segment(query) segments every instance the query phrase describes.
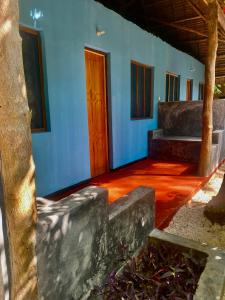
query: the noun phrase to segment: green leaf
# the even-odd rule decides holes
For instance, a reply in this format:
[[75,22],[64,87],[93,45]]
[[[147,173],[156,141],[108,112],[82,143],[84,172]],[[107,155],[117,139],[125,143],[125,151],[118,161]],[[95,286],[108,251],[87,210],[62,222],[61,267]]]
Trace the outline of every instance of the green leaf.
[[162,279],[169,278],[167,277],[174,276],[174,273],[170,271],[169,271],[165,273],[161,276],[159,277]]

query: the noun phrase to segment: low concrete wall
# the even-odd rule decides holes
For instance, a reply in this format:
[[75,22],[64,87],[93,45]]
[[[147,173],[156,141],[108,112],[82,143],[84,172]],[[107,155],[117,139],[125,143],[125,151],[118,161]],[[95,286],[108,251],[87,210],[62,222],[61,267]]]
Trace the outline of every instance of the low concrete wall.
[[154,225],[154,191],[149,188],[140,187],[129,194],[110,207],[108,205],[108,193],[105,189],[94,187],[88,187],[58,202],[55,202],[44,199],[38,199],[38,246],[37,250],[38,256],[39,290],[40,288],[41,299],[50,300],[72,299],[77,300],[84,299],[88,299],[90,291],[95,285],[102,284],[109,271],[120,266],[121,262],[119,259],[121,242],[128,246],[132,255],[142,243],[143,244],[152,230]]
[[155,223],[155,194],[154,190],[144,187],[139,187],[131,192],[127,195],[121,198],[110,206],[109,223],[108,243],[108,247],[109,269],[118,268],[118,261],[115,260],[119,258],[124,255],[123,251],[127,253],[133,253],[144,244],[145,240],[149,233],[149,231],[155,227],[154,221]]
[[[202,125],[202,115],[203,101],[181,101],[179,102],[171,102],[159,103],[158,112],[158,127],[164,130],[164,135],[181,136],[192,136],[201,137]],[[214,100],[213,107],[213,124],[214,130],[224,129],[225,117],[225,99],[220,99],[218,100]]]
[[37,250],[38,258],[39,285],[41,298],[47,300],[52,299],[56,300],[67,299],[82,299],[94,285],[100,283],[103,278],[101,278],[102,270],[104,267],[104,258],[107,254],[106,243],[106,237],[108,218],[107,191],[103,189],[94,188],[85,189],[58,202],[54,202],[43,199],[38,199],[38,246]]

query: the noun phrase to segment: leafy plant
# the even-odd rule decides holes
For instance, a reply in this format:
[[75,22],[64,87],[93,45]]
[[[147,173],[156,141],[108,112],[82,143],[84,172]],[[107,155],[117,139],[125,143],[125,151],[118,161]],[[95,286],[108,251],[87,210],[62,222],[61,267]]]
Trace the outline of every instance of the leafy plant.
[[220,96],[222,93],[222,89],[221,91],[222,87],[222,84],[216,84],[214,88],[214,95],[216,96]]
[[173,246],[166,244],[167,245],[162,244],[159,246],[149,244],[147,248],[136,258],[132,258],[130,262],[125,267],[123,273],[119,276],[117,276],[115,271],[110,274],[105,285],[97,288],[95,290],[96,295],[101,295],[104,300],[163,300],[167,299],[176,300],[191,300],[196,290],[200,276],[205,267],[206,259],[205,257],[196,259],[191,250],[183,253],[181,250]]

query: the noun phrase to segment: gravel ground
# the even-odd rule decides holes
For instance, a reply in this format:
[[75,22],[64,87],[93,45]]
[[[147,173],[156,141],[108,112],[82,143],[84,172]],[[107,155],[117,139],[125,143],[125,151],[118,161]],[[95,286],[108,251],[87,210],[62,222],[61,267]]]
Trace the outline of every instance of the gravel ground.
[[204,217],[203,213],[206,203],[210,200],[212,196],[216,195],[220,188],[225,170],[225,164],[223,164],[212,177],[206,185],[196,194],[195,194],[190,202],[179,210],[165,231],[190,239],[204,243],[214,247],[218,247],[225,250],[225,226],[221,226],[216,224],[213,225],[209,220]]
[[165,231],[190,239],[206,244],[213,247],[217,247],[225,250],[225,226],[221,226],[216,224],[212,225],[212,223],[205,218],[203,214],[204,205],[191,206],[185,205],[187,206],[182,207],[176,215],[173,220],[170,224],[165,230]]
[[[209,181],[192,199],[189,203],[181,208],[174,217],[170,224],[165,230],[167,232],[203,243],[213,247],[217,247],[225,250],[225,226],[221,226],[217,224],[212,224],[209,220],[205,218],[203,214],[204,208],[207,202],[211,200],[211,197],[217,194],[220,188],[225,170],[225,162],[217,171],[212,177]],[[224,294],[223,300],[225,300],[225,296]]]

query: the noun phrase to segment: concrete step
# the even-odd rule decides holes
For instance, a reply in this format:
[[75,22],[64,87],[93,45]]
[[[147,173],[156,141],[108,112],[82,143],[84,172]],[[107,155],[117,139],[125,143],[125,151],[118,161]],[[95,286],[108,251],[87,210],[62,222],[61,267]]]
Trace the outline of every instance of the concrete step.
[[[197,163],[199,159],[201,144],[201,137],[179,136],[162,136],[160,137],[154,138],[150,140],[150,157],[154,158],[154,159],[179,161]],[[219,146],[214,142],[213,148]]]
[[162,140],[177,141],[181,141],[194,142],[200,142],[202,141],[201,137],[197,137],[185,136],[163,136],[155,139],[159,139]]

